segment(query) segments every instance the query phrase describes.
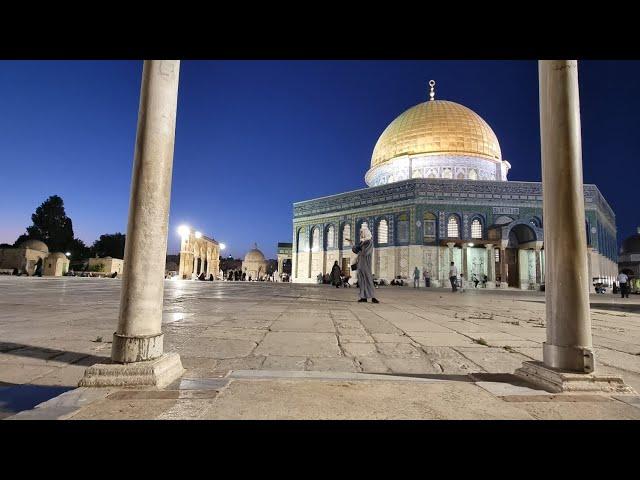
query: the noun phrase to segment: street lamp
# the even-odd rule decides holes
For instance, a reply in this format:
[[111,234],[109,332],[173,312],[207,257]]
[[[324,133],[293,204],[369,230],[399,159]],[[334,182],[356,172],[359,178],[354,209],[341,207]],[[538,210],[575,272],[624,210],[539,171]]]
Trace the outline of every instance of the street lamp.
[[188,226],[184,225],[183,225],[179,227],[178,228],[177,230],[181,237],[184,238],[188,237],[190,233],[190,229]]
[[226,249],[226,245],[224,243],[220,243],[220,250],[224,250]]

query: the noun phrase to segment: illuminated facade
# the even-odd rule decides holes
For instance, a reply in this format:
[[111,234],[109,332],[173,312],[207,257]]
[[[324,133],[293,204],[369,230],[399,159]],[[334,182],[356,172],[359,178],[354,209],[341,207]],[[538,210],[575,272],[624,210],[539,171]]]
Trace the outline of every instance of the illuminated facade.
[[184,279],[191,279],[193,274],[197,276],[204,272],[207,278],[212,274],[215,279],[220,278],[219,266],[220,246],[217,241],[191,229],[186,228],[181,237],[181,241],[179,267],[179,278]]
[[[541,183],[506,181],[511,164],[503,159],[497,138],[490,126],[475,112],[454,102],[435,100],[432,82],[431,99],[406,110],[384,130],[374,148],[370,168],[364,177],[368,188],[327,197],[294,203],[292,278],[294,282],[315,283],[318,273],[327,274],[336,260],[346,274],[353,256],[349,240],[357,241],[360,226],[366,222],[372,232],[375,247],[373,256],[374,276],[388,280],[397,277],[409,278],[415,267],[428,271],[434,286],[448,286],[449,262],[454,261],[467,282],[474,273],[481,279],[486,274],[488,288],[509,286],[522,289],[538,289],[545,276],[542,194]],[[617,273],[615,214],[595,185],[584,185],[588,264],[591,277],[611,282]]]

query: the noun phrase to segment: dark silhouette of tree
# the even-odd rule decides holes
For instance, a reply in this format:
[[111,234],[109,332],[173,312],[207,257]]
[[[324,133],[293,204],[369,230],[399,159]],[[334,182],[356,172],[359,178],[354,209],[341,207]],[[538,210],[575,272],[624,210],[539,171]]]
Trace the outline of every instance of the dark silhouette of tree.
[[71,252],[70,259],[77,260],[90,257],[91,255],[91,251],[89,247],[87,247],[83,241],[79,239],[73,239],[71,245],[64,253]]
[[75,246],[73,229],[71,219],[66,215],[62,198],[56,195],[52,195],[39,206],[31,217],[33,224],[26,228],[28,234],[19,237],[16,241],[15,246],[28,239],[33,239],[40,240],[47,244],[50,252],[64,252],[68,251]]
[[125,243],[126,235],[119,233],[101,235],[99,239],[94,242],[91,248],[91,254],[95,256],[104,257],[109,256],[114,258],[123,259],[124,255]]

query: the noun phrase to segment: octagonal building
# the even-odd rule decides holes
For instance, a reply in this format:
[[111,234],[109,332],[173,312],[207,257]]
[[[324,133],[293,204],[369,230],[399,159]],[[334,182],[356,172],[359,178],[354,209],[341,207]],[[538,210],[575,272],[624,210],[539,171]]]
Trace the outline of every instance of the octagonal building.
[[[360,226],[365,222],[373,232],[373,274],[388,281],[397,277],[408,279],[417,265],[421,273],[428,270],[433,286],[447,286],[450,260],[454,262],[467,281],[475,274],[480,278],[486,274],[488,288],[538,289],[545,277],[542,190],[541,182],[507,181],[511,164],[503,158],[498,139],[488,123],[477,113],[455,102],[434,99],[433,87],[430,100],[411,107],[395,118],[381,134],[373,150],[370,167],[363,177],[368,188],[294,203],[293,227],[292,282],[315,283],[318,275],[329,273],[336,259],[345,274],[350,274],[350,264],[355,258],[350,240],[358,242]],[[591,279],[610,284],[618,273],[615,214],[596,186],[585,184],[584,188],[588,266]]]

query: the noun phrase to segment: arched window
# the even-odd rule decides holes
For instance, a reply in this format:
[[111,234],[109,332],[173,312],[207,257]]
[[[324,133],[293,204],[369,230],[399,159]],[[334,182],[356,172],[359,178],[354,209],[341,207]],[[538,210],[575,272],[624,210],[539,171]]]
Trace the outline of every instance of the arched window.
[[351,239],[352,239],[351,232],[351,228],[350,224],[345,224],[343,228],[342,243],[343,241],[343,248],[352,246]]
[[469,180],[477,180],[478,178],[478,173],[476,169],[470,169],[468,175]]
[[442,178],[451,179],[453,178],[453,174],[451,169],[449,168],[444,168],[442,172]]
[[303,228],[298,229],[297,248],[297,253],[304,252],[306,248],[306,237],[305,232]]
[[311,246],[310,244],[311,250],[312,252],[316,252],[319,251],[320,232],[318,227],[315,227],[312,232],[311,241]]
[[477,219],[474,219],[471,225],[471,238],[474,239],[481,239],[482,237],[482,225],[479,219],[475,218]]
[[424,228],[423,239],[423,243],[430,243],[436,240],[436,219],[435,215],[429,212],[425,212],[423,216],[423,224]]
[[388,224],[386,219],[383,219],[379,221],[378,226],[378,244],[387,244],[388,242]]
[[457,217],[453,215],[449,217],[447,227],[447,237],[450,238],[459,238],[459,222]]
[[334,241],[335,231],[334,226],[330,225],[327,230],[327,241],[326,239],[327,248],[333,248],[335,243]]
[[457,179],[465,179],[465,176],[463,172],[459,172],[457,176]]
[[398,216],[397,225],[398,237],[398,241],[402,243],[407,243],[409,240],[409,223],[407,214],[402,214]]

